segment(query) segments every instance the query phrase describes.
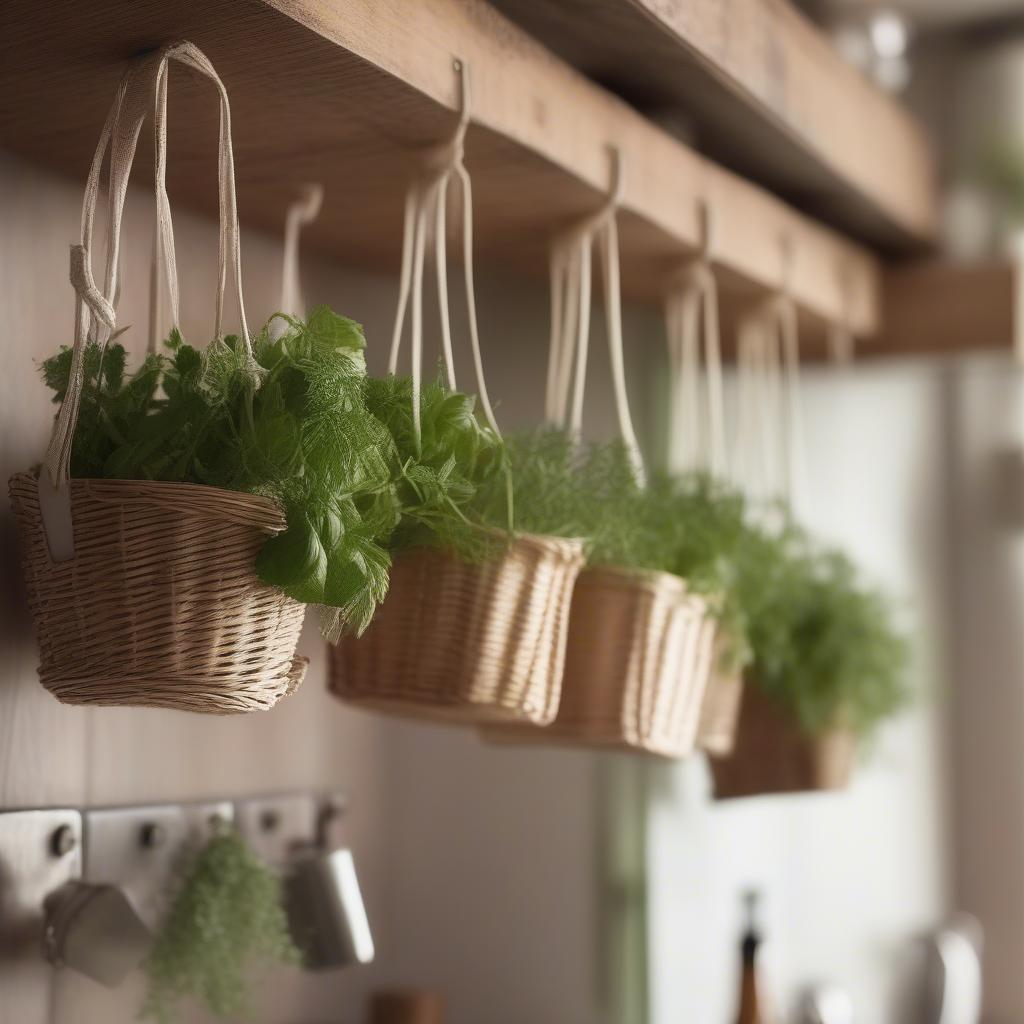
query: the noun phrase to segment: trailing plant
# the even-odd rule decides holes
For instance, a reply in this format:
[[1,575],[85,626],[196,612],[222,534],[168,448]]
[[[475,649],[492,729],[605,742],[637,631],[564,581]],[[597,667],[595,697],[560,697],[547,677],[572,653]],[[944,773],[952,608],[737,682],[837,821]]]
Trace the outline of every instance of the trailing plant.
[[755,684],[789,708],[803,728],[813,734],[840,725],[861,734],[869,733],[881,720],[898,710],[908,697],[905,676],[908,653],[906,642],[893,625],[893,610],[884,595],[864,584],[851,561],[842,553],[818,548],[792,522],[775,529],[749,527],[738,550],[736,591],[752,652]]
[[231,826],[219,825],[215,834],[188,867],[144,966],[148,979],[148,993],[140,1016],[165,1024],[179,1019],[181,1001],[191,996],[201,1001],[212,1013],[223,1018],[244,1016],[248,1011],[247,985],[255,970],[273,963],[298,964],[301,957],[289,934],[279,879],[256,856]]

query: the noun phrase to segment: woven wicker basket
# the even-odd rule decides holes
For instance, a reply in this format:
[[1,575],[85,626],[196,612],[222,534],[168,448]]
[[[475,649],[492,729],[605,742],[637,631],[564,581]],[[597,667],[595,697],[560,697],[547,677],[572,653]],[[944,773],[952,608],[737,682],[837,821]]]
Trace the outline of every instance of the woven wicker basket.
[[542,729],[503,727],[484,729],[485,738],[500,743],[541,743],[649,753],[676,758],[694,750],[703,696],[710,672],[715,628],[703,600],[689,592],[683,580],[671,574],[600,567],[581,572],[573,594],[561,702],[554,724]]
[[718,799],[793,792],[838,790],[847,787],[856,755],[856,739],[853,733],[837,728],[818,735],[810,735],[803,731],[795,720],[759,688],[755,680],[747,680],[743,697],[735,746],[728,756],[710,756],[715,795]]
[[366,707],[448,722],[528,721],[542,725],[553,720],[558,707],[572,588],[584,558],[580,541],[520,534],[498,556],[482,564],[467,564],[450,553],[429,547],[405,552],[394,560],[389,593],[361,638],[345,637],[331,652],[330,690],[342,699]]
[[20,473],[10,480],[10,494],[21,537],[29,600],[39,639],[41,682],[57,698],[68,704],[153,706],[221,714],[267,709],[301,683],[307,660],[295,656],[305,607],[257,580],[253,562],[264,539],[284,528],[283,512],[269,499],[192,484],[158,482],[78,479],[70,481],[74,558],[53,562],[41,516],[37,478]]
[[731,752],[735,744],[744,689],[742,672],[725,669],[721,666],[722,657],[720,634],[716,634],[712,667],[702,705],[698,730],[697,744],[699,748],[710,753],[724,755]]

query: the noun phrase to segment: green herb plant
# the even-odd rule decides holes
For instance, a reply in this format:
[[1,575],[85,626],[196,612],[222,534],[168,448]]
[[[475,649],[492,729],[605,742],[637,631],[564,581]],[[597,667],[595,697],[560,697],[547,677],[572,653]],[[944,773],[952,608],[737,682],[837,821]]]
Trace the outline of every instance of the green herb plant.
[[492,550],[492,535],[476,507],[479,492],[496,487],[506,495],[505,528],[508,524],[506,447],[499,435],[475,416],[475,398],[460,392],[451,392],[439,380],[425,384],[420,391],[420,434],[417,440],[413,418],[412,383],[408,377],[368,378],[365,393],[366,407],[384,425],[394,445],[396,495],[399,519],[388,540],[391,551],[423,545],[447,547],[468,560],[478,560]]
[[[739,491],[703,473],[655,474],[645,488],[636,484],[625,448],[619,442],[579,447],[564,431],[545,429],[508,438],[507,447],[515,485],[516,529],[585,539],[589,563],[666,571],[682,577],[694,591],[703,595],[724,629],[724,667],[732,671],[752,662],[751,681],[779,700],[813,734],[840,724],[864,735],[905,701],[906,642],[893,625],[893,612],[883,595],[863,584],[849,558],[816,545],[782,510],[751,509]],[[492,487],[480,489],[482,515],[495,521],[501,508],[500,491]]]
[[[564,430],[547,428],[509,437],[507,447],[515,489],[515,528],[528,532],[584,539],[589,564],[666,571],[684,577],[691,589],[709,598],[712,612],[728,625],[730,664],[737,664],[745,656],[739,612],[732,597],[734,570],[732,556],[744,528],[744,502],[740,496],[702,473],[675,478],[665,474],[657,475],[644,487],[637,483],[626,447],[617,441],[580,446]],[[485,517],[497,521],[502,508],[499,488],[481,489]]]
[[282,902],[282,886],[272,871],[258,859],[233,828],[224,823],[188,866],[144,967],[148,980],[148,991],[140,1016],[164,1024],[182,1020],[181,1002],[194,997],[219,1018],[237,1018],[247,1015],[251,1006],[247,991],[254,971],[274,963],[297,965],[301,957],[291,939]]
[[[362,328],[356,323],[319,306],[305,322],[278,314],[254,339],[252,361],[236,337],[221,338],[200,352],[172,331],[165,353],[151,355],[129,376],[122,344],[89,345],[85,360],[85,383],[71,461],[72,476],[192,482],[274,497],[285,509],[287,529],[264,543],[255,563],[260,578],[298,600],[323,607],[325,630],[335,640],[343,629],[362,633],[388,588],[391,550],[417,543],[443,543],[468,556],[482,554],[486,532],[466,514],[477,487],[502,469],[501,439],[475,419],[472,399],[436,384],[424,388],[421,397],[422,442],[414,445],[410,381],[402,378],[367,379]],[[60,402],[67,389],[72,354],[67,347],[43,364],[44,379]],[[284,330],[270,330],[276,320]]]
[[775,529],[749,526],[738,550],[736,592],[753,658],[752,682],[787,708],[810,735],[841,726],[864,736],[904,704],[908,696],[905,679],[908,656],[906,640],[894,626],[894,611],[883,594],[864,584],[851,561],[841,553],[815,546],[803,531],[790,522]]

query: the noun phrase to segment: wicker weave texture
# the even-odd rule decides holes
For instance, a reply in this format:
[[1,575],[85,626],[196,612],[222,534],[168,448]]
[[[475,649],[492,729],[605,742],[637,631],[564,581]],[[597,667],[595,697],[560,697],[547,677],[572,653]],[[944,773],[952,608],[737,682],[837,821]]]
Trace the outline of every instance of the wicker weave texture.
[[713,775],[715,796],[719,799],[779,793],[843,789],[848,784],[856,753],[856,739],[853,733],[837,728],[818,735],[808,735],[790,715],[760,689],[755,680],[747,679],[745,686],[734,750],[727,756],[711,756],[710,761]]
[[723,659],[719,633],[716,633],[712,667],[701,708],[697,742],[699,748],[708,752],[723,755],[730,753],[735,745],[744,686],[742,672],[738,670],[732,671],[721,667]]
[[21,473],[10,480],[10,494],[21,537],[28,594],[40,646],[40,680],[49,691],[68,704],[158,706],[220,715],[268,709],[300,684],[307,660],[295,656],[305,607],[257,580],[253,564],[264,538],[284,528],[282,510],[266,498],[191,484],[146,481],[72,480],[70,486],[75,554],[69,561],[52,561],[40,512],[37,479]]
[[553,720],[558,708],[572,588],[583,561],[582,543],[574,540],[520,534],[494,558],[482,564],[467,564],[448,552],[426,547],[402,553],[393,563],[389,593],[361,638],[344,637],[331,654],[330,690],[344,700],[375,709],[451,722],[526,721],[543,725]]
[[711,667],[715,628],[703,600],[688,591],[683,580],[670,574],[599,567],[582,571],[573,594],[560,709],[554,723],[545,729],[499,728],[484,730],[487,739],[502,743],[541,743],[650,753],[668,757],[683,756],[694,749],[703,697]]

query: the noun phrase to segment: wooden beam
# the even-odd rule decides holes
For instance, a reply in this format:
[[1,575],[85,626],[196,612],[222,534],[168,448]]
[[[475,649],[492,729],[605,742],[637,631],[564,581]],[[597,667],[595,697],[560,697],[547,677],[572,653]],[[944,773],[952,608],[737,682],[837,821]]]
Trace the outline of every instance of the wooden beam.
[[883,329],[877,337],[866,342],[863,351],[880,354],[935,354],[990,350],[1022,351],[1021,267],[1010,261],[979,264],[959,264],[932,262],[889,269],[883,278]]
[[934,239],[938,219],[933,155],[921,128],[900,104],[843,61],[830,41],[787,0],[494,0],[498,6],[575,66],[610,84],[647,111],[684,119],[701,151],[854,236],[890,251],[918,251]]
[[[690,150],[557,58],[481,0],[176,0],[98,0],[84,4],[8,0],[0,9],[0,136],[5,146],[82,177],[123,63],[137,52],[175,38],[189,37],[211,57],[231,93],[242,220],[277,231],[299,182],[319,181],[327,187],[323,215],[304,237],[350,263],[396,268],[403,194],[415,150],[450,136],[457,99],[456,57],[469,65],[473,95],[473,124],[466,147],[473,177],[481,258],[541,276],[551,233],[598,207],[610,181],[610,149],[619,150],[625,172],[621,225],[625,289],[635,299],[657,300],[670,271],[693,252],[700,239],[699,203],[706,202],[714,214],[715,255],[727,297],[738,301],[784,282],[790,250],[789,288],[811,324],[844,319],[861,335],[878,326],[878,264],[869,252]],[[206,88],[175,71],[171,85],[170,187],[172,198],[211,212],[216,207],[212,167],[217,113]]]

